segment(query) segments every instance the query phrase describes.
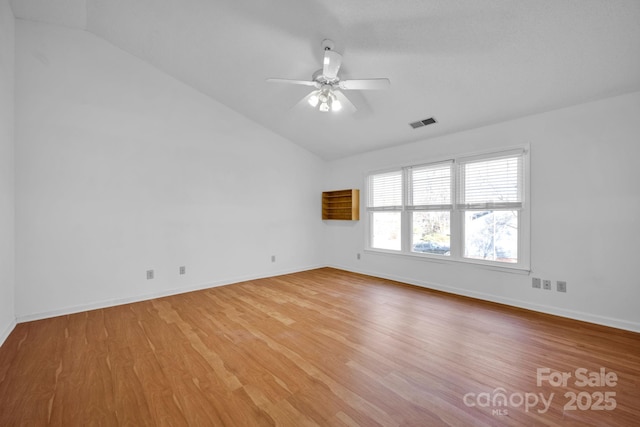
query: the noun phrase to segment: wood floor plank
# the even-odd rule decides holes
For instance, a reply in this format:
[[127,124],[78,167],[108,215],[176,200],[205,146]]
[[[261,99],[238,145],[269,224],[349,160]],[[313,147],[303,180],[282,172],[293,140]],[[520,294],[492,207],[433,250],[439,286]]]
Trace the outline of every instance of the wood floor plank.
[[[635,426],[640,418],[640,334],[584,323],[328,268],[324,268],[168,297],[17,325],[0,349],[0,426],[64,426],[87,425],[120,426],[440,426]],[[599,381],[601,368],[616,375],[615,385],[576,385],[580,368]],[[570,374],[566,384],[538,383],[538,368],[548,368],[553,375]]]

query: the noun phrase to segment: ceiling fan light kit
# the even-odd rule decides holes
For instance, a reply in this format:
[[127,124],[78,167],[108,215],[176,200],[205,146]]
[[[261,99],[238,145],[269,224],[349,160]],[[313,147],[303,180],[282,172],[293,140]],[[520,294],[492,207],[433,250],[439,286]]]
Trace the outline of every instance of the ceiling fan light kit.
[[326,112],[331,111],[336,112],[342,110],[342,105],[329,85],[324,85],[320,90],[314,91],[307,96],[307,101],[312,107],[317,108],[322,112]]
[[390,80],[385,78],[342,80],[337,76],[342,63],[342,55],[333,50],[335,44],[330,40],[326,39],[321,43],[324,50],[323,68],[315,72],[310,81],[304,80],[296,80],[273,78],[267,79],[268,82],[281,83],[312,86],[316,88],[304,98],[311,107],[316,108],[321,112],[337,112],[343,110],[344,107],[352,112],[356,111],[356,107],[349,100],[341,91],[356,90],[376,90],[385,89],[390,86]]

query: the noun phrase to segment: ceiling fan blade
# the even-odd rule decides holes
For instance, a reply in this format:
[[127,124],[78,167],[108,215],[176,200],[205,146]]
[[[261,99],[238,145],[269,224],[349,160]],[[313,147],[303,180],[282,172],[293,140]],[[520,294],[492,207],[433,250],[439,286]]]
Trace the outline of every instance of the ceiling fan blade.
[[341,92],[338,90],[334,90],[333,92],[337,100],[340,101],[343,110],[348,113],[353,113],[357,111],[357,109],[353,103]]
[[319,88],[320,84],[314,81],[298,80],[283,79],[277,78],[269,78],[265,80],[268,82],[283,83],[300,85],[311,86],[318,88]]
[[390,85],[390,80],[386,78],[377,78],[373,79],[364,79],[348,80],[340,81],[339,84],[340,89],[347,90],[376,90],[387,89]]
[[324,54],[323,67],[323,76],[328,80],[332,80],[337,78],[337,75],[341,65],[342,59],[342,55],[334,51],[326,49]]

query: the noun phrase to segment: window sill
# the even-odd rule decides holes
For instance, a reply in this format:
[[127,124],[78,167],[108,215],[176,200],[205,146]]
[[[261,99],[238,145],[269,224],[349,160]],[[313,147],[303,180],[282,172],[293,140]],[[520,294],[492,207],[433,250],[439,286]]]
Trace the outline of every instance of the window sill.
[[366,247],[365,252],[377,255],[389,255],[396,257],[408,259],[421,260],[428,262],[440,264],[461,265],[514,274],[525,275],[529,275],[531,271],[529,267],[508,265],[478,261],[471,259],[458,259],[435,255],[429,255],[414,253],[401,252],[390,250],[367,248]]

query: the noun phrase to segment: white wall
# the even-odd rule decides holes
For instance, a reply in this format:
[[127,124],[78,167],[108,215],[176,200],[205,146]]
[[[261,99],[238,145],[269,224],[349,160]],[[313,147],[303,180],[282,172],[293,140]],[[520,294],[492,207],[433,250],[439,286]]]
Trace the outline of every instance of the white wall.
[[[628,329],[640,331],[640,282],[634,273],[640,233],[640,169],[634,166],[640,151],[640,92],[327,163],[89,33],[39,23],[16,21],[15,195],[13,177],[13,18],[5,0],[0,0],[2,15],[0,86],[0,229],[2,233],[0,273],[0,333],[9,333],[16,317],[22,321],[160,295],[319,266],[325,264],[425,286]],[[500,272],[461,264],[441,264],[422,260],[364,252],[364,222],[320,222],[319,194],[322,189],[364,188],[364,177],[369,171],[466,153],[524,144],[531,145],[532,183],[532,272],[530,276]],[[531,276],[568,281],[568,293],[531,289]],[[14,196],[15,201],[15,311],[13,252]],[[145,280],[145,270],[155,268],[156,280]],[[179,265],[187,265],[188,275],[178,276]]]
[[15,277],[14,258],[14,213],[15,207],[14,184],[14,24],[15,20],[8,0],[0,0],[0,346],[15,326],[14,297],[14,281]]
[[[16,23],[16,206],[16,316],[21,321],[116,303],[314,267],[324,264],[321,248],[320,194],[324,168],[324,161],[87,32],[20,20]],[[146,281],[145,270],[154,268],[156,279]],[[187,275],[179,276],[178,268],[186,265]]]
[[[325,223],[329,264],[341,268],[404,281],[415,284],[613,326],[640,331],[640,281],[637,268],[640,240],[640,169],[637,165],[640,152],[640,92],[621,96],[455,134],[426,141],[373,152],[332,162],[328,166],[326,189],[364,188],[364,177],[368,172],[399,165],[409,165],[447,156],[529,143],[531,147],[531,235],[531,275],[521,275],[490,270],[462,264],[445,264],[405,257],[364,252],[365,220],[354,223]],[[552,279],[554,286],[553,292],[531,288],[531,276]],[[568,293],[564,294],[555,291],[555,280],[567,280]],[[358,252],[363,254],[361,261],[355,258]]]

